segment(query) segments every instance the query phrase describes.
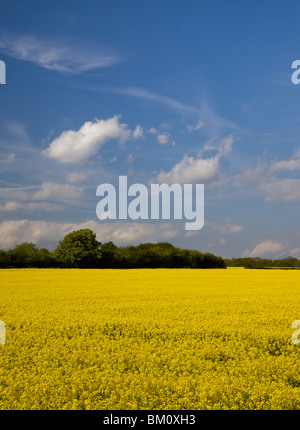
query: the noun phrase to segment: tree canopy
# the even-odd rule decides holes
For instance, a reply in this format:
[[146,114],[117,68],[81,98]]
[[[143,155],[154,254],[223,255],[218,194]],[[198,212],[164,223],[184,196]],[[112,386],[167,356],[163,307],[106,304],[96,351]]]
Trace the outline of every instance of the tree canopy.
[[101,250],[100,252],[101,243],[97,241],[95,233],[89,229],[79,229],[81,230],[74,231],[66,235],[62,241],[59,241],[54,253],[55,259],[64,267],[85,268],[98,267],[101,256]]
[[58,243],[53,253],[44,248],[38,250],[34,243],[28,242],[23,243],[8,251],[0,250],[0,268],[19,267],[54,267],[77,268],[121,268],[125,269],[132,268],[226,268],[226,264],[222,258],[209,253],[203,253],[197,250],[191,250],[178,248],[167,242],[154,243],[143,243],[136,246],[118,247],[111,241],[102,244],[97,240],[96,235],[91,229],[81,229],[69,233]]

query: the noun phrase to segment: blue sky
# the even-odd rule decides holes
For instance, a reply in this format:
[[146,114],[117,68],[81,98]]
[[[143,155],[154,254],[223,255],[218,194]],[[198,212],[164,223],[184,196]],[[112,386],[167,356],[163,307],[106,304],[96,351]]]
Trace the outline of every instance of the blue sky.
[[[177,246],[197,249],[226,257],[247,255],[276,258],[292,255],[300,258],[299,204],[300,200],[300,87],[291,83],[292,61],[300,59],[299,34],[300,3],[296,1],[262,1],[168,0],[53,1],[0,0],[0,59],[6,62],[6,85],[0,85],[1,108],[0,120],[0,248],[7,249],[26,240],[51,249],[68,231],[85,227],[92,228],[101,242],[111,240],[119,246],[151,241],[168,241]],[[174,221],[149,222],[99,221],[96,215],[96,187],[105,181],[116,185],[119,175],[127,175],[131,183],[168,182],[203,183],[205,187],[205,225],[200,231],[185,232],[184,222]]]

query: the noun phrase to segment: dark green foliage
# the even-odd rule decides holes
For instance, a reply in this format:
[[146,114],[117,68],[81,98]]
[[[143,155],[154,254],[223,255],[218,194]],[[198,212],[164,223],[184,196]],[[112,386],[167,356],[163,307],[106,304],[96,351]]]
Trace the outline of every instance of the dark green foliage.
[[177,248],[169,243],[165,242],[155,244],[149,243],[144,243],[137,246],[120,247],[120,249],[110,241],[103,244],[97,241],[95,233],[89,229],[81,229],[67,234],[61,242],[60,240],[53,254],[44,248],[38,250],[34,244],[26,242],[16,246],[14,249],[7,251],[0,250],[0,268],[45,267],[90,268],[193,268],[226,268],[226,264],[222,258],[209,253],[202,253],[197,250],[190,250]]
[[159,244],[146,243],[135,246],[123,247],[119,248],[115,247],[111,253],[105,252],[106,260],[102,260],[101,267],[107,267],[132,268],[226,268],[225,262],[221,257],[217,257],[212,254],[202,253],[196,250],[189,250],[177,248],[170,244],[164,242]]
[[100,247],[101,243],[96,240],[96,235],[91,229],[79,229],[81,230],[74,231],[66,235],[63,240],[59,242],[54,252],[55,257],[62,267],[85,268],[89,268],[98,267],[101,256]]
[[252,257],[225,259],[225,264],[226,262],[227,267],[244,267],[250,269],[276,268],[300,268],[300,260],[290,256],[286,258],[273,260],[269,259],[263,259],[259,257],[252,258]]
[[49,267],[56,267],[57,263],[53,253],[50,253],[47,249],[43,248],[39,250],[36,247],[34,243],[25,242],[6,252],[2,250],[0,252],[0,268],[7,268],[12,267],[21,268],[38,267],[36,268]]

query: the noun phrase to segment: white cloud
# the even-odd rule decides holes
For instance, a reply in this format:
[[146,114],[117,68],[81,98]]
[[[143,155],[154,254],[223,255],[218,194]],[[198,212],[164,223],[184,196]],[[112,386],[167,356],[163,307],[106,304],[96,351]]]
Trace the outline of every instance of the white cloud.
[[22,201],[27,200],[25,201],[30,200],[32,190],[36,189],[38,187],[34,186],[30,186],[26,187],[14,187],[0,188],[0,198],[4,200],[9,201],[13,198],[13,199]]
[[194,157],[185,155],[182,160],[178,163],[168,172],[162,171],[157,175],[156,180],[160,183],[165,183],[169,184],[176,183],[202,183],[206,181],[210,181],[216,178],[219,172],[221,158],[228,155],[231,149],[234,140],[231,135],[229,137],[221,140],[218,144],[217,154],[215,156],[208,158],[203,158],[201,153],[196,157]]
[[243,232],[243,226],[229,223],[227,224],[219,224],[212,222],[206,222],[205,225],[210,226],[212,229],[217,230],[222,234],[229,234],[240,233],[242,230]]
[[267,171],[268,167],[267,163],[263,162],[259,162],[256,167],[252,167],[246,168],[242,171],[242,173],[235,176],[234,179],[235,187],[252,186],[258,187],[261,183],[267,183],[270,179],[270,177]]
[[266,201],[270,201],[281,200],[287,202],[300,201],[300,179],[277,179],[272,182],[268,182],[263,184],[260,184],[260,188],[267,193]]
[[232,234],[235,233],[241,233],[239,232],[243,231],[243,226],[238,225],[228,224],[229,225],[221,226],[220,231],[222,233]]
[[143,128],[139,125],[137,125],[135,130],[133,132],[133,137],[136,139],[141,138],[143,135]]
[[148,131],[148,133],[156,135],[157,134],[159,134],[159,131],[153,127],[151,127]]
[[69,173],[66,178],[69,183],[73,183],[82,182],[86,180],[87,178],[86,174],[82,172],[72,172],[74,173]]
[[205,124],[203,121],[199,120],[195,126],[187,125],[187,131],[190,132],[198,130],[202,128]]
[[57,42],[40,39],[33,35],[2,35],[0,38],[0,51],[16,59],[34,63],[43,68],[63,72],[73,73],[76,74],[102,67],[110,66],[114,64],[118,61],[117,57],[99,50],[93,50],[86,46],[82,46],[78,45],[74,46],[65,44],[61,41]]
[[215,157],[204,159],[200,157],[199,158],[189,157],[185,155],[182,160],[178,163],[168,172],[161,171],[156,178],[157,183],[165,183],[169,184],[178,183],[201,183],[213,179],[217,175],[219,168],[219,159]]
[[37,202],[28,202],[28,203],[13,201],[9,201],[4,204],[0,205],[0,213],[19,212],[34,212],[40,210],[46,211],[48,212],[60,210],[62,209],[62,206],[56,204],[44,202],[35,203]]
[[155,93],[143,88],[137,87],[129,87],[125,88],[103,88],[99,90],[107,92],[120,94],[127,95],[145,100],[153,101],[156,102],[167,105],[173,109],[180,111],[183,111],[199,113],[200,110],[179,102],[175,99],[171,97],[165,96]]
[[300,159],[291,159],[287,161],[286,162],[285,160],[272,163],[270,167],[271,171],[277,171],[286,170],[291,171],[300,169]]
[[50,199],[63,201],[66,200],[70,200],[78,198],[82,196],[83,192],[81,188],[66,184],[53,183],[49,182],[44,182],[41,186],[39,190],[32,194],[31,199],[34,200],[46,200]]
[[290,160],[283,160],[271,163],[270,168],[271,171],[280,171],[285,170],[289,171],[298,170],[300,169],[300,149],[296,150],[293,156]]
[[163,145],[168,143],[169,137],[169,133],[161,133],[163,134],[159,134],[157,137],[158,142]]
[[285,246],[281,243],[270,240],[268,240],[260,243],[251,251],[252,250],[247,250],[243,252],[243,256],[248,257],[259,257],[277,254],[282,252],[285,248]]
[[96,233],[97,239],[103,243],[111,240],[118,246],[126,246],[132,244],[138,244],[144,242],[153,242],[166,241],[170,240],[180,233],[169,223],[152,225],[147,223],[129,222],[118,221],[113,223],[107,222],[100,223],[92,220],[82,223],[63,223],[39,221],[32,221],[24,219],[16,221],[8,220],[0,223],[0,249],[8,249],[20,243],[27,241],[35,243],[39,247],[46,247],[52,250],[62,238],[67,234],[72,231],[83,228],[89,228]]
[[43,151],[44,155],[57,161],[63,163],[75,163],[88,160],[91,156],[96,154],[99,149],[107,140],[118,139],[123,142],[129,139],[131,133],[126,124],[120,124],[118,120],[119,116],[115,116],[106,120],[97,120],[94,122],[85,122],[81,128],[77,131],[71,130],[65,131],[58,137],[52,141],[47,149]]

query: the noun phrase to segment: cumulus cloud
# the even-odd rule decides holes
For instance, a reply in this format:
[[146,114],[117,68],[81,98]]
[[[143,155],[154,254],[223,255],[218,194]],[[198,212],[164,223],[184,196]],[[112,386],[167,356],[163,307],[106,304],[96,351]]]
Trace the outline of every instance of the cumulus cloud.
[[170,223],[158,224],[153,225],[148,223],[126,222],[120,221],[112,223],[99,223],[92,220],[82,223],[64,223],[40,221],[32,221],[24,219],[16,221],[11,220],[7,220],[0,223],[0,249],[9,249],[20,243],[27,241],[33,242],[39,247],[46,247],[49,249],[53,249],[59,241],[69,232],[83,228],[88,228],[95,232],[99,241],[102,243],[112,240],[117,246],[123,246],[145,242],[150,242],[154,243],[162,240],[169,241],[180,233]]
[[74,46],[66,43],[40,39],[33,35],[11,35],[7,34],[0,36],[0,51],[10,56],[15,59],[34,63],[43,68],[60,72],[64,72],[76,74],[92,70],[97,68],[110,66],[119,61],[116,56],[100,50],[78,45]]
[[163,145],[168,143],[169,139],[169,133],[161,133],[163,134],[159,134],[157,137],[158,142]]
[[183,159],[179,163],[175,164],[169,172],[162,171],[157,175],[156,180],[160,183],[165,183],[169,184],[176,183],[192,183],[210,181],[216,178],[219,172],[221,158],[227,156],[231,150],[234,140],[231,135],[229,137],[221,140],[217,147],[217,154],[212,157],[204,158],[201,153],[196,157],[184,155]]
[[118,139],[123,142],[130,138],[131,133],[126,124],[120,124],[118,115],[106,120],[97,120],[94,122],[85,122],[81,128],[77,131],[71,130],[64,131],[61,135],[52,141],[47,149],[43,151],[44,155],[57,161],[63,163],[76,163],[88,160],[91,156],[95,155],[102,145],[109,140]]
[[159,131],[153,127],[151,127],[148,131],[148,133],[156,135],[157,134],[159,134]]
[[133,135],[134,139],[138,139],[142,137],[143,135],[143,128],[139,125],[137,125],[135,130],[133,131]]
[[182,160],[178,163],[168,172],[161,171],[158,175],[156,179],[157,183],[165,183],[169,184],[178,183],[193,183],[197,182],[200,183],[209,180],[213,179],[216,175],[219,169],[219,159],[216,157],[208,158],[204,159],[200,157],[198,158],[193,157],[189,157],[185,155]]
[[260,243],[252,250],[247,250],[243,252],[243,256],[248,257],[260,257],[272,255],[280,253],[285,249],[285,247],[282,243],[270,240],[268,240]]

